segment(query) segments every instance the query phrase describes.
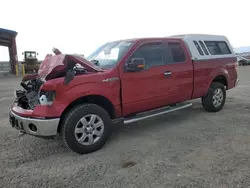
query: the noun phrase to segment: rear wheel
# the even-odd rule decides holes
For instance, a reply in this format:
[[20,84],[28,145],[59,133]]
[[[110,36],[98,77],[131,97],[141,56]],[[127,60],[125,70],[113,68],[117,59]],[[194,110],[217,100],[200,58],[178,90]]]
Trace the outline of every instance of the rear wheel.
[[73,151],[80,154],[84,154],[88,153],[93,152],[101,148],[106,142],[110,134],[111,130],[110,131],[111,125],[111,120],[108,114],[104,109],[97,105],[93,104],[83,104],[75,107],[66,114],[65,118],[62,122],[61,129],[60,133],[66,146]]
[[204,109],[209,112],[216,112],[220,111],[223,107],[225,103],[226,97],[226,90],[224,85],[218,82],[213,82],[210,87],[206,96],[204,97],[202,97],[202,104]]

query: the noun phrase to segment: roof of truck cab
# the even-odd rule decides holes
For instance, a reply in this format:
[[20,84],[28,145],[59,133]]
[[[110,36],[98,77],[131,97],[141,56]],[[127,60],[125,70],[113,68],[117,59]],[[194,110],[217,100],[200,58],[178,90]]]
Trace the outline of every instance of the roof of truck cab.
[[171,37],[165,38],[167,37],[146,37],[142,38],[138,38],[126,39],[114,41],[112,42],[141,42],[153,40],[164,40],[168,39],[181,40],[180,38]]
[[[159,37],[137,38],[120,40],[122,43],[122,41],[127,42],[140,42],[154,41],[158,40],[161,41],[166,40],[183,41],[188,49],[193,60],[197,60],[210,59],[222,58],[235,57],[234,51],[230,43],[226,37],[222,35],[201,34],[200,34],[185,34],[181,35],[176,35],[165,37]],[[200,42],[201,41],[203,43],[207,41],[221,41],[226,42],[231,52],[231,54],[227,54],[215,55],[210,54],[210,51],[208,55],[206,54],[201,55],[198,51],[194,43],[194,41]]]
[[134,38],[129,39],[117,40],[118,41],[136,42],[140,41],[157,40],[174,39],[184,40],[191,39],[198,39],[215,40],[221,40],[223,41],[228,39],[225,36],[221,35],[202,34],[183,34],[181,35],[175,35],[164,37],[150,37]]

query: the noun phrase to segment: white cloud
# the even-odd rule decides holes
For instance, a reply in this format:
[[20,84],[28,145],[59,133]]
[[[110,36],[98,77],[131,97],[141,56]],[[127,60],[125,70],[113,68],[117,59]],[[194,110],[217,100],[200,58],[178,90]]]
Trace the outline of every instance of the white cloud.
[[[1,2],[1,6],[0,17],[0,27],[16,30],[18,32],[17,41],[18,52],[20,56],[23,50],[35,50],[40,54],[38,58],[43,59],[46,54],[51,52],[52,47],[57,47],[63,52],[88,54],[98,46],[107,41],[127,38],[142,37],[166,36],[175,34],[186,33],[196,33],[219,34],[226,35],[234,47],[250,45],[250,29],[247,23],[248,19],[250,0],[229,1],[223,0],[209,0],[205,1],[199,0],[149,0],[145,1],[139,0],[84,0],[60,0],[49,1],[47,0],[40,1],[24,0],[10,0]],[[0,47],[0,60],[5,59],[7,54]],[[18,59],[22,59],[21,55]]]

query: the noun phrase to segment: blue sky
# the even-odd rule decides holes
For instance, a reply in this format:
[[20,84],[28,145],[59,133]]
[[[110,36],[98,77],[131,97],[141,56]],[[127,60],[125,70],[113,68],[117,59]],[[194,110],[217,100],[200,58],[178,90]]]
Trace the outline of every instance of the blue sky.
[[[39,54],[39,59],[43,59],[47,53],[51,53],[51,49],[55,47],[59,48],[62,52],[88,54],[93,51],[96,47],[108,41],[127,38],[142,37],[155,37],[186,33],[218,34],[227,36],[234,47],[246,46],[250,46],[250,28],[248,22],[250,4],[249,0],[228,1],[224,0],[211,0],[207,1],[197,0],[176,0],[172,1],[168,0],[149,0],[145,1],[139,0],[128,0],[124,1],[118,0],[60,0],[55,0],[51,1],[45,0],[41,1],[23,0],[10,0],[1,2],[0,21],[0,27],[18,31],[17,42],[19,60],[23,59],[21,53],[25,50],[36,50]],[[4,60],[8,59],[7,49],[0,47],[0,60]]]

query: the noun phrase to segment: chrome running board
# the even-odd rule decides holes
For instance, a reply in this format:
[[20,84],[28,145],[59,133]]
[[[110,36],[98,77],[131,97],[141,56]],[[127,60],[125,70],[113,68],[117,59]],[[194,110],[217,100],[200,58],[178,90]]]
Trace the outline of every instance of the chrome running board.
[[135,116],[131,118],[127,118],[123,119],[123,123],[126,124],[128,124],[136,122],[150,118],[165,114],[179,110],[187,108],[192,106],[192,103],[180,103],[175,106],[171,107],[171,106],[164,107],[152,110],[138,114]]

